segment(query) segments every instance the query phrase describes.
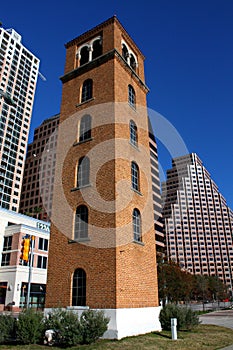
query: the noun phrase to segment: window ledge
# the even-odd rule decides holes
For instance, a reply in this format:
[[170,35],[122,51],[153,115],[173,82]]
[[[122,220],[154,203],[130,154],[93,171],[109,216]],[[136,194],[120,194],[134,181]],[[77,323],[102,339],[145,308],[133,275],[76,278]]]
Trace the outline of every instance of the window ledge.
[[136,112],[136,105],[134,105],[129,102],[128,101],[129,106]]
[[142,246],[146,246],[145,245],[142,241],[133,240],[133,243],[135,243]]
[[88,310],[89,308],[89,306],[67,306],[66,309],[69,310]]
[[79,242],[77,243],[82,242],[87,242],[91,240],[89,237],[85,237],[87,238],[79,238],[75,241]]
[[77,241],[70,239],[68,239],[68,244],[78,243],[77,242]]
[[140,150],[138,146],[139,145],[136,145],[130,141],[129,140],[129,144],[135,149],[140,152]]
[[93,140],[93,139],[91,136],[90,138],[80,141],[75,142],[73,145],[74,146],[75,146],[88,142]]
[[87,237],[87,238],[72,239],[68,239],[68,244],[78,243],[83,242],[89,242],[91,239]]
[[132,187],[131,186],[131,190],[132,190],[136,193],[141,196],[143,196],[143,194],[139,191],[135,189]]
[[74,192],[84,188],[90,187],[93,185],[90,183],[85,185],[77,187],[71,189],[71,192]]
[[91,98],[83,102],[76,104],[76,108],[77,107],[81,106],[95,99],[94,97]]

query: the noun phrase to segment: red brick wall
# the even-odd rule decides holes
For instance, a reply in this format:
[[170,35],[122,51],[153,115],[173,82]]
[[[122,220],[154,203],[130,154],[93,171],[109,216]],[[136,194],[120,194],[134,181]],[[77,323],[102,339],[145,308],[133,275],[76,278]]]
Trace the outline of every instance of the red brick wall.
[[[123,116],[114,111],[115,115],[109,115],[109,125],[95,126],[93,120],[92,141],[70,147],[63,165],[59,157],[62,153],[65,134],[60,133],[58,137],[57,164],[53,205],[53,216],[54,222],[51,226],[51,233],[49,257],[46,307],[67,306],[72,304],[72,278],[75,268],[83,268],[87,275],[87,305],[93,308],[145,307],[158,305],[156,265],[156,259],[152,197],[151,192],[149,142],[146,110],[139,108],[137,112],[129,110],[131,116],[138,124],[139,151],[134,149],[129,143],[129,120],[126,114],[125,125],[118,120]],[[128,95],[128,84],[132,85],[136,91],[137,103],[142,106],[146,107],[146,88],[132,73],[122,60],[116,57],[64,83],[61,107],[61,123],[74,114],[80,111],[84,113],[89,107],[108,102],[125,102],[127,107]],[[102,212],[87,203],[89,214],[89,223],[93,225],[90,234],[91,242],[84,244],[68,242],[73,238],[73,224],[74,214],[77,206],[86,202],[79,190],[70,191],[75,185],[76,168],[79,158],[108,140],[114,140],[109,151],[113,156],[111,160],[105,162],[98,172],[96,179],[96,186],[101,199],[111,202],[115,201],[115,213]],[[97,28],[95,32],[103,31],[103,51],[107,52],[115,47],[121,53],[121,42],[122,32],[132,46],[138,57],[140,77],[144,79],[143,57],[118,22],[116,19],[103,27]],[[121,203],[117,201],[119,194],[118,182],[125,178],[129,185],[124,200],[130,190],[131,178],[131,159],[136,161],[140,151],[143,155],[145,168],[140,171],[140,194],[130,192],[133,196],[125,208],[120,208]],[[132,210],[137,207],[141,212],[143,227],[143,244],[133,243],[132,224]],[[92,78],[94,88],[92,101],[77,107],[80,102],[80,92],[83,81],[88,78]],[[67,48],[66,74],[76,66],[77,39],[75,43]],[[61,195],[62,190],[70,207],[68,214],[63,216],[64,210],[64,202]],[[56,216],[64,222],[65,232],[56,226]],[[78,120],[74,119],[71,131],[78,134]],[[123,245],[115,247],[113,243],[115,239],[117,246],[119,236],[123,239]],[[62,169],[62,188],[58,178],[59,174],[58,169]],[[105,146],[99,152],[98,157],[104,156]],[[102,233],[98,233],[98,228],[110,228]],[[104,248],[96,248],[99,242],[103,244]],[[123,156],[115,159],[120,151]],[[124,242],[125,236],[130,238]],[[127,108],[123,112],[127,114]],[[120,142],[115,138],[121,138]]]

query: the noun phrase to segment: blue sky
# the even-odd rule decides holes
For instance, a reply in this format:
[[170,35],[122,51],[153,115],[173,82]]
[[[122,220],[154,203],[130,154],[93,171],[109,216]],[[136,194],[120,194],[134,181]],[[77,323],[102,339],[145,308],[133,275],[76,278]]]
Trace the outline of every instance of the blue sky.
[[[59,77],[63,75],[65,59],[65,43],[112,16],[116,15],[146,57],[145,64],[146,82],[150,89],[148,96],[148,107],[160,113],[176,128],[190,152],[196,152],[200,157],[226,199],[229,206],[233,209],[233,188],[232,184],[233,164],[233,139],[232,135],[233,123],[233,0],[145,0],[140,3],[133,1],[81,1],[67,0],[63,2],[53,1],[19,1],[13,0],[10,2],[2,1],[0,18],[4,28],[13,28],[22,35],[24,45],[41,60],[40,71],[46,78],[45,82],[39,79],[36,94],[30,134],[30,142],[34,130],[43,120],[59,112],[62,86]],[[159,142],[159,160],[164,172],[171,166],[171,157],[165,145]],[[156,128],[155,122],[152,121],[155,132]],[[182,155],[177,152],[176,156]]]

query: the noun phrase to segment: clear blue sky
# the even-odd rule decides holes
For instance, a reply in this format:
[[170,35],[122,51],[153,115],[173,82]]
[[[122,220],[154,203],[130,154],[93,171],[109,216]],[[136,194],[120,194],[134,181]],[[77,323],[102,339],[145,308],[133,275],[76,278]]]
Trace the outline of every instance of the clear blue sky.
[[[32,119],[30,141],[34,130],[43,120],[59,112],[62,86],[59,77],[63,75],[65,59],[65,43],[112,16],[116,15],[146,57],[145,64],[146,82],[150,89],[148,96],[148,107],[158,112],[170,121],[180,134],[190,152],[196,152],[200,157],[224,196],[229,206],[233,209],[233,139],[232,135],[233,123],[233,0],[173,0],[115,1],[80,1],[68,0],[60,2],[52,0],[30,1],[13,1],[2,1],[0,18],[4,28],[13,28],[22,35],[24,45],[41,60],[40,71],[47,78],[46,83],[39,79]],[[171,166],[171,157],[165,146],[159,143],[159,159],[164,172]],[[156,124],[152,124],[156,134]]]

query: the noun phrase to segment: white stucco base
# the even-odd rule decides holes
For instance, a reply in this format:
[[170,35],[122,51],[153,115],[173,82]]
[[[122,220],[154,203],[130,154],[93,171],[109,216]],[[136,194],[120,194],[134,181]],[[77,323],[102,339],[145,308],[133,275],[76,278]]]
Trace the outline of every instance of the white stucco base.
[[150,307],[146,308],[135,308],[113,309],[104,309],[106,316],[110,317],[110,321],[108,326],[108,330],[104,334],[103,338],[112,339],[120,339],[125,337],[148,333],[154,331],[161,331],[161,325],[159,321],[159,314],[162,307]]
[[[108,339],[121,339],[128,336],[133,336],[148,333],[154,331],[161,331],[161,325],[159,319],[159,315],[161,308],[160,306],[158,307],[136,308],[108,309],[103,309],[106,316],[110,318],[110,321],[108,325],[108,330],[104,333],[103,338]],[[78,313],[79,317],[86,308],[78,307],[67,307],[67,309]],[[45,309],[45,314],[52,310],[50,309]]]

